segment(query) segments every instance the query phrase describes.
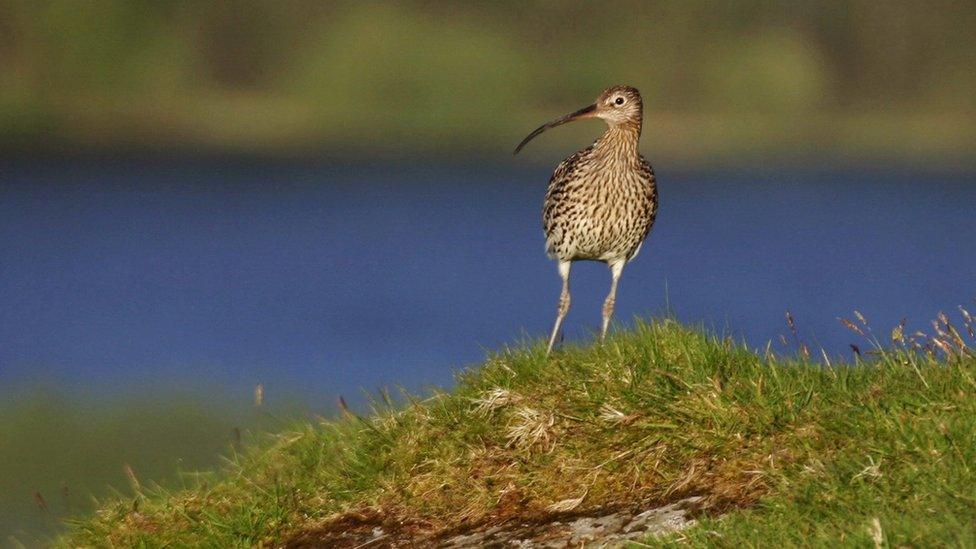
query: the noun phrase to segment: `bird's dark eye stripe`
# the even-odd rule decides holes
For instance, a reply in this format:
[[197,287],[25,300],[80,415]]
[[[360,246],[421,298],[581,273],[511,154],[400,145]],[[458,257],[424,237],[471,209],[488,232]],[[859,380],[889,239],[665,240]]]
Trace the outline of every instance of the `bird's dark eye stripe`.
[[615,101],[615,102],[617,105],[621,105],[624,103],[624,99],[622,97],[618,97]]

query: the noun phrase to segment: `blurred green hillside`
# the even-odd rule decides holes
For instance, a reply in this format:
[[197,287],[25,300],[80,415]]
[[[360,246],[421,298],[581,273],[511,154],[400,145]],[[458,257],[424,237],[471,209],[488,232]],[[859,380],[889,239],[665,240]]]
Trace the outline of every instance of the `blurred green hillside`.
[[[648,108],[645,148],[677,160],[775,158],[813,152],[851,158],[903,158],[938,161],[966,159],[976,148],[976,1],[689,1],[582,3],[530,1],[452,4],[428,1],[375,3],[249,0],[198,2],[134,0],[53,1],[0,0],[0,147],[8,151],[132,149],[337,155],[503,155],[538,123],[585,104],[610,83],[630,83],[643,90]],[[563,148],[595,133],[594,125],[557,132],[536,147]]]
[[45,540],[61,528],[66,518],[90,513],[102,501],[138,487],[159,484],[173,488],[191,481],[196,471],[212,469],[257,433],[280,429],[294,420],[279,420],[307,415],[307,410],[287,395],[277,395],[270,409],[221,392],[166,388],[151,391],[131,391],[127,396],[105,397],[69,395],[51,388],[22,388],[17,396],[5,395],[0,407],[0,547],[46,546]]

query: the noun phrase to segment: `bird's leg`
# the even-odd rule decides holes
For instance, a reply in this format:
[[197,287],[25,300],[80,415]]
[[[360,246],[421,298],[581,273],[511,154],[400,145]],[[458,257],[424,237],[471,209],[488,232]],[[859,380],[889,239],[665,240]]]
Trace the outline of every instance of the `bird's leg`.
[[549,341],[547,352],[547,356],[551,353],[559,333],[563,321],[569,310],[570,304],[569,279],[570,274],[571,262],[567,261],[560,261],[558,267],[559,273],[562,280],[562,288],[559,301],[557,317]]
[[601,344],[605,339],[614,310],[616,293],[618,284],[625,262],[623,261],[618,261],[609,264],[612,277],[611,285],[609,293],[604,303],[602,313],[602,324],[600,340]]

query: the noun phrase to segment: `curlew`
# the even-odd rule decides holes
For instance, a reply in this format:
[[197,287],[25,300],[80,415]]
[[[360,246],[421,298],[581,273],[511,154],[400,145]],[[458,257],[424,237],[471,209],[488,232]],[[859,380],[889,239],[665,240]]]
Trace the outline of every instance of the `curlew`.
[[547,354],[551,352],[570,306],[569,280],[572,262],[582,260],[599,261],[608,265],[611,275],[610,289],[603,306],[600,340],[604,340],[613,314],[618,284],[624,266],[636,256],[655,220],[658,202],[655,177],[651,166],[638,150],[643,118],[642,99],[637,89],[629,86],[613,86],[602,92],[593,104],[544,124],[528,135],[514,150],[515,155],[531,140],[546,130],[576,120],[598,118],[605,121],[607,129],[593,144],[571,155],[558,165],[549,182],[542,213],[548,255],[558,261],[558,270],[562,283],[557,315],[549,341]]

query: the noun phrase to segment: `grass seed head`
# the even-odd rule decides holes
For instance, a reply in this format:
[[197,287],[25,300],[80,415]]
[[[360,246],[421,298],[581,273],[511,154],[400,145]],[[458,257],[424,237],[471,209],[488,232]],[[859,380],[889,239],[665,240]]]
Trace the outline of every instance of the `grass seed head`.
[[898,325],[893,328],[891,333],[891,337],[892,343],[904,345],[905,341],[904,330],[907,319],[903,318]]
[[848,319],[841,317],[839,319],[842,324],[848,329],[857,334],[861,336],[865,335],[864,331],[858,326]]

